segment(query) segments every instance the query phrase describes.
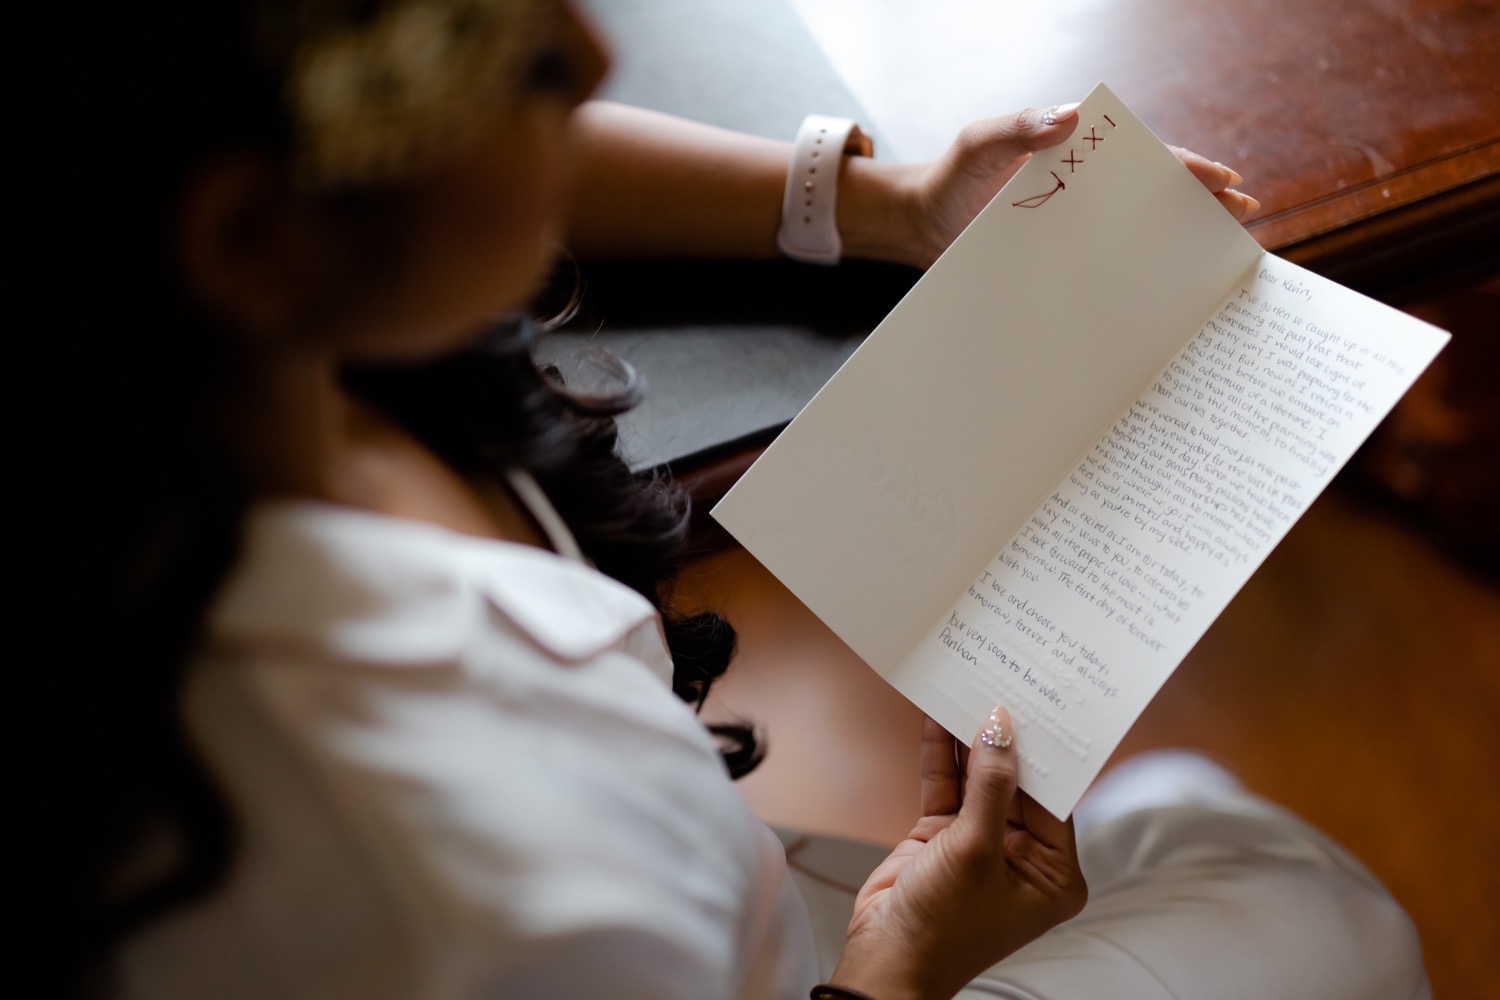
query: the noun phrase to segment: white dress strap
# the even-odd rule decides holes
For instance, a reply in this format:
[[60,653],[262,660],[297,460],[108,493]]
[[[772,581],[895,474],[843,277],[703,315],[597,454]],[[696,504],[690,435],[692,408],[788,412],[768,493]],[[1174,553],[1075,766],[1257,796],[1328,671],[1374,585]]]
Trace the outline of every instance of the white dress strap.
[[537,523],[553,551],[566,558],[587,564],[587,560],[570,529],[532,476],[524,470],[512,467],[505,472],[507,482],[518,500]]

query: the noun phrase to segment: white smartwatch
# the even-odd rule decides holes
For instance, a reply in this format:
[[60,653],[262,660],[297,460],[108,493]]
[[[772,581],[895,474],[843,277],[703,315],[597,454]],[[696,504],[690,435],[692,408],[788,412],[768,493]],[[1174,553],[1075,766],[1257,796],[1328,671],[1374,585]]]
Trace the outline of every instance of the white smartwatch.
[[846,155],[873,156],[873,142],[851,119],[809,114],[802,122],[795,141],[784,193],[781,223],[777,236],[777,246],[787,257],[803,262],[830,265],[839,263],[842,247],[836,223],[837,187],[842,157]]

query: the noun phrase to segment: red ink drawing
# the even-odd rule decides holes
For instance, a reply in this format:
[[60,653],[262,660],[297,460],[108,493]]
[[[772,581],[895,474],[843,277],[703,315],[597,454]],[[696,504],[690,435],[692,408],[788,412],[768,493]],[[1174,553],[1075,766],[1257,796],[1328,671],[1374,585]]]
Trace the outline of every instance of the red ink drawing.
[[1090,125],[1090,134],[1082,138],[1082,141],[1087,141],[1091,143],[1091,150],[1096,149],[1099,142],[1105,141],[1105,137],[1095,135],[1096,127]]
[[1075,172],[1077,165],[1081,165],[1084,161],[1077,159],[1075,153],[1070,149],[1069,157],[1060,162],[1070,164],[1070,173]]
[[1043,204],[1059,191],[1064,190],[1066,186],[1060,177],[1055,172],[1051,172],[1056,184],[1054,188],[1044,194],[1031,197],[1012,203],[1013,207],[1032,208],[1038,207]]

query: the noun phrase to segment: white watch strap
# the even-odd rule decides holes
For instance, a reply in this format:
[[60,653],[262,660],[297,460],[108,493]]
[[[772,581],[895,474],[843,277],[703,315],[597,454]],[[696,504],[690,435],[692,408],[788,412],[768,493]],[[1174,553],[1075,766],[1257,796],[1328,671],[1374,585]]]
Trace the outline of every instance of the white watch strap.
[[787,257],[808,263],[835,264],[840,260],[841,242],[836,223],[837,187],[842,157],[846,153],[869,156],[873,153],[872,142],[851,119],[809,114],[802,123],[796,138],[784,193],[781,224],[777,237],[777,246]]

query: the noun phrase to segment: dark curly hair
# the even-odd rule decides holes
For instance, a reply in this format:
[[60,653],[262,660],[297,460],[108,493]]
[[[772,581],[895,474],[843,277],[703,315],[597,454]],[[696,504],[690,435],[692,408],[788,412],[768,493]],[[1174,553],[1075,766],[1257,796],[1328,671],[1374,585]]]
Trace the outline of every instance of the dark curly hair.
[[[14,427],[21,456],[13,578],[25,585],[14,615],[14,682],[8,699],[13,821],[26,843],[5,895],[14,952],[51,986],[34,995],[108,995],[107,957],[123,935],[218,884],[233,860],[235,821],[186,737],[178,701],[206,610],[235,561],[252,488],[225,445],[241,366],[234,338],[184,294],[171,232],[178,193],[196,165],[220,149],[247,147],[283,157],[292,141],[277,86],[246,51],[251,2],[176,0],[136,5],[83,1],[36,8],[34,92],[15,127],[17,144],[28,147],[11,239],[22,260],[13,276],[12,336],[5,339],[11,378],[35,400]],[[596,565],[662,607],[678,695],[698,706],[734,652],[734,631],[716,614],[677,617],[664,607],[686,534],[688,500],[676,486],[654,475],[633,473],[617,456],[613,417],[632,392],[601,398],[571,393],[530,358],[530,324],[509,322],[455,355],[414,367],[349,369],[346,386],[406,427],[462,474],[486,478],[514,465],[531,471]],[[760,748],[748,727],[715,727],[731,775],[745,774],[760,760]],[[380,220],[383,190],[330,193],[353,226]],[[126,866],[144,841],[172,843],[171,863],[137,871]]]

